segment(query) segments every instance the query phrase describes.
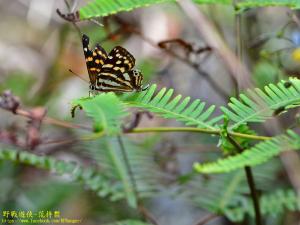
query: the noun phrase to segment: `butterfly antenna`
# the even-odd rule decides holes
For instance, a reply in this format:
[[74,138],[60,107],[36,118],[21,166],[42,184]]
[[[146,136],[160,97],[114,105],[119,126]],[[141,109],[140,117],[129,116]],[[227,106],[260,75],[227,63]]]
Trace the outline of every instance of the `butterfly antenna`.
[[82,80],[86,82],[90,82],[89,81],[85,79],[80,75],[74,72],[70,69],[69,68],[69,72],[70,72],[78,77]]

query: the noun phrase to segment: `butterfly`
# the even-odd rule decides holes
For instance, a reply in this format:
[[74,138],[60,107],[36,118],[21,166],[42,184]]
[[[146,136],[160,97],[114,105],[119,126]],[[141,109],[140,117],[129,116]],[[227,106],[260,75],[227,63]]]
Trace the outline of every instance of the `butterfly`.
[[93,50],[90,50],[89,45],[89,37],[83,33],[82,39],[82,43],[85,59],[90,81],[90,91],[113,92],[121,92],[142,91],[146,90],[150,85],[143,87],[142,83],[143,79],[143,74],[138,70],[132,68],[135,66],[135,58],[124,48],[120,46],[114,47],[109,54],[97,43]]

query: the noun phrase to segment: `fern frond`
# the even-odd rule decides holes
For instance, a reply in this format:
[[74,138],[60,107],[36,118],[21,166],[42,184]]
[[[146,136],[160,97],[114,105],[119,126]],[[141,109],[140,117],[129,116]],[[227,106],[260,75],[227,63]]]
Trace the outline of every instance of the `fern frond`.
[[[260,205],[261,211],[263,215],[268,215],[276,217],[281,214],[286,212],[286,210],[293,211],[299,211],[300,207],[298,196],[294,190],[284,190],[280,189],[270,193],[265,194],[260,197]],[[251,199],[247,198],[241,198],[233,204],[236,206],[229,206],[224,209],[224,213],[230,220],[238,222],[239,221],[243,221],[246,215],[254,217],[253,203]]]
[[279,109],[283,109],[283,110],[299,106],[300,102],[300,80],[296,78],[290,78],[291,86],[286,87],[283,80],[276,85],[272,84],[265,86],[264,91],[257,88],[253,91],[248,89],[248,95],[240,94],[240,100],[233,98],[230,99],[231,101],[228,105],[230,109],[225,107],[221,107],[221,109],[225,115],[227,115],[229,119],[235,122],[235,123],[227,127],[230,132],[235,128],[247,123],[252,122],[262,122],[272,117],[273,113]]
[[237,155],[228,157],[223,159],[220,159],[215,162],[207,163],[203,164],[195,163],[194,166],[195,170],[201,173],[222,173],[231,171],[242,168],[246,166],[255,166],[267,161],[273,157],[284,151],[289,150],[298,150],[300,147],[300,137],[295,133],[291,131],[288,131],[287,134],[274,137],[269,140],[261,142]]
[[118,221],[116,222],[105,224],[106,225],[151,225],[148,223],[146,223],[142,221],[137,220],[133,220],[129,219],[129,220]]
[[[134,191],[135,187],[140,198],[144,198],[152,196],[160,192],[162,180],[165,180],[164,177],[159,168],[154,161],[153,152],[148,149],[143,148],[122,136],[122,139],[132,173],[131,175],[127,169],[122,150],[116,138],[107,137],[87,143],[83,143],[87,146],[83,147],[89,152],[91,158],[93,158],[102,170],[103,174],[106,174],[107,177],[118,186],[126,198],[129,205],[135,207],[136,198]],[[132,183],[130,175],[131,177],[132,175],[136,185],[136,187]]]
[[15,162],[30,165],[39,168],[48,170],[59,175],[69,175],[75,181],[81,182],[85,185],[90,189],[96,192],[99,196],[104,197],[108,197],[112,200],[124,198],[124,195],[122,191],[119,186],[115,185],[112,180],[108,179],[104,174],[92,168],[84,168],[78,164],[73,162],[67,162],[62,160],[58,160],[52,157],[46,156],[40,156],[27,152],[8,149],[2,149],[0,152],[0,160],[7,160]]
[[216,124],[219,121],[223,118],[222,116],[211,118],[211,116],[214,112],[215,106],[213,105],[205,109],[205,103],[200,101],[199,99],[190,102],[190,96],[183,99],[181,95],[177,95],[176,97],[172,97],[174,90],[170,89],[162,88],[156,95],[155,93],[157,85],[152,85],[147,91],[135,94],[132,96],[130,96],[123,101],[132,107],[138,107],[146,109],[168,119],[174,119],[183,122],[187,125],[191,126],[195,126],[199,128],[205,128],[215,130],[217,129]]
[[104,131],[107,135],[118,134],[121,130],[121,126],[122,118],[127,115],[121,102],[118,98],[114,93],[110,92],[111,93],[103,93],[96,96],[92,98],[83,98],[72,101],[73,108],[79,106],[85,111],[87,115],[93,119],[94,123],[94,127],[96,131]]
[[285,6],[294,9],[300,8],[300,4],[298,0],[245,0],[237,3],[238,8],[253,8],[258,7],[275,6]]
[[[118,13],[124,11],[130,11],[139,8],[161,3],[175,3],[177,0],[109,0],[111,1],[103,0],[94,0],[79,9],[79,15],[81,20],[89,19],[97,17],[102,17]],[[245,8],[250,8],[268,6],[285,6],[293,8],[300,8],[300,3],[296,0],[246,0],[238,3],[237,2],[237,6],[242,9]],[[233,5],[233,0],[192,0],[198,4],[220,4]]]
[[102,17],[117,13],[123,11],[130,11],[137,8],[149,6],[155,4],[167,2],[175,2],[175,0],[141,0],[135,1],[137,0],[109,0],[111,1],[103,0],[93,0],[86,5],[80,8],[79,12],[80,18],[81,20],[97,17]]
[[[135,9],[152,5],[162,3],[174,3],[177,1],[175,0],[109,0],[111,1],[103,0],[93,0],[86,5],[80,8],[79,11],[80,19],[82,20],[89,19],[97,17],[102,17],[118,13],[124,11],[130,11]],[[232,4],[231,0],[194,0],[195,3],[202,4]]]
[[[207,176],[197,176],[188,184],[182,187],[184,191],[184,195],[195,204],[195,206],[203,208],[213,213],[220,214],[224,214],[231,220],[237,222],[241,221],[246,214],[251,216],[254,218],[252,201],[249,196],[249,186],[243,170],[236,171],[224,174],[211,174]],[[267,203],[269,198],[265,198],[268,196],[278,192],[269,191],[274,189],[274,185],[278,186],[279,185],[277,177],[278,173],[283,169],[279,160],[275,159],[253,168],[253,173],[256,183],[256,188],[263,193],[260,199],[261,203],[261,210],[264,215],[272,215],[280,211],[275,209],[273,214],[272,209],[276,205],[275,201],[269,209]],[[295,206],[295,199],[291,197],[285,204],[282,199],[278,202],[281,208],[284,204],[288,205]],[[246,208],[244,211],[244,205],[248,205]],[[292,207],[290,207],[291,211]]]

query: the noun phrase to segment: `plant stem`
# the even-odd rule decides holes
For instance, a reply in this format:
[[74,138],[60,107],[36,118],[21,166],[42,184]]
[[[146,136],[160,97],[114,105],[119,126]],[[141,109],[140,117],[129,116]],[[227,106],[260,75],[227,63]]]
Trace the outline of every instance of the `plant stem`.
[[[161,132],[191,132],[202,133],[220,135],[220,129],[213,129],[215,130],[202,128],[188,127],[152,127],[150,128],[137,128],[124,132],[127,133],[140,133]],[[87,126],[81,125],[76,124],[45,116],[43,120],[43,122],[54,125],[67,128],[80,129],[89,131],[93,131],[93,129]],[[229,132],[227,133],[235,137],[240,137],[248,139],[256,140],[260,140],[262,141],[271,139],[273,137],[246,134],[235,132]],[[29,118],[32,118],[32,115],[28,111],[20,109],[17,109],[16,112],[17,115]],[[92,137],[90,140],[93,139]],[[80,138],[79,141],[81,140]]]
[[[191,132],[202,133],[211,134],[220,135],[221,130],[218,129],[214,130],[207,129],[203,128],[185,127],[153,127],[149,128],[135,128],[127,132],[128,133],[142,133],[161,132]],[[236,132],[228,132],[228,134],[229,134],[236,137],[240,137],[248,139],[257,140],[268,140],[272,138],[273,137],[263,136],[253,135],[240,133]]]
[[181,0],[177,2],[181,8],[190,19],[192,21],[191,25],[194,25],[196,29],[203,39],[207,45],[211,47],[216,54],[220,56],[224,63],[230,73],[230,75],[234,77],[234,79],[239,80],[239,77],[236,77],[236,70],[241,71],[244,76],[241,80],[240,87],[245,88],[251,86],[250,73],[246,66],[242,64],[235,54],[231,50],[221,37],[216,29],[204,13],[200,11],[194,3],[190,0]]
[[139,194],[137,188],[137,184],[134,178],[134,174],[131,167],[123,141],[120,135],[118,135],[117,138],[119,144],[123,157],[125,164],[125,166],[128,172],[132,187],[133,191],[137,204],[138,209],[144,218],[150,222],[155,225],[159,225],[158,224],[151,214],[148,211],[143,205],[140,199]]
[[[253,202],[255,214],[256,225],[262,225],[262,224],[259,201],[256,190],[255,185],[255,183],[251,168],[250,166],[245,166],[244,168],[246,175],[247,180]],[[240,153],[243,152],[244,149],[228,134],[228,139],[235,147]]]
[[[200,65],[191,61],[187,58],[179,55],[168,49],[163,49],[166,54],[167,54],[179,60],[192,68],[209,83],[215,92],[226,101],[229,97],[228,93],[223,89],[222,85],[220,85],[212,79],[210,75],[208,73],[201,69]],[[125,27],[125,30],[131,32],[135,34],[143,40],[154,47],[159,49],[162,50],[161,48],[159,48],[158,44],[149,38],[145,36],[142,32],[137,29],[130,24],[124,21],[117,17],[115,17],[116,22],[117,22],[124,27]]]
[[196,225],[204,225],[209,222],[219,217],[220,217],[220,215],[214,214],[210,214],[208,215],[207,215],[202,218],[200,218],[202,219],[195,224]]
[[252,200],[253,200],[254,207],[255,213],[256,225],[262,225],[261,218],[260,208],[259,201],[256,190],[255,185],[253,174],[250,166],[246,166],[244,167],[247,179],[248,184],[250,188]]
[[123,157],[126,169],[127,169],[131,183],[133,191],[134,194],[137,202],[138,202],[139,197],[137,189],[137,185],[135,181],[133,172],[131,167],[129,161],[126,150],[124,144],[120,135],[118,135],[117,138],[119,144]]

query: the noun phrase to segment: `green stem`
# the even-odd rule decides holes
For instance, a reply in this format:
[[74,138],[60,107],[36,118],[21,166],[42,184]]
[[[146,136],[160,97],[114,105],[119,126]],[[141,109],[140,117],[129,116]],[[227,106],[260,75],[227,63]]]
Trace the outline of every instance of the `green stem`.
[[[191,132],[202,133],[211,134],[220,135],[221,131],[222,130],[212,130],[203,128],[185,127],[152,127],[150,128],[136,128],[129,131],[126,133],[142,133],[161,132]],[[229,132],[227,133],[235,137],[239,137],[248,139],[259,140],[268,140],[272,138],[267,136],[262,136],[246,134],[235,132]]]
[[[260,209],[260,205],[258,195],[256,190],[255,183],[251,167],[249,166],[245,166],[244,168],[246,175],[247,180],[249,188],[250,188],[251,197],[253,201],[255,216],[256,225],[262,225],[262,219]],[[244,150],[240,144],[233,139],[230,135],[227,135],[228,139],[238,151],[240,153],[242,153]]]

